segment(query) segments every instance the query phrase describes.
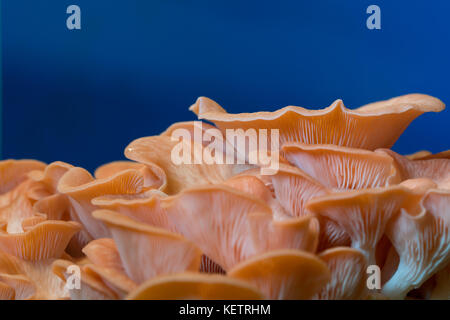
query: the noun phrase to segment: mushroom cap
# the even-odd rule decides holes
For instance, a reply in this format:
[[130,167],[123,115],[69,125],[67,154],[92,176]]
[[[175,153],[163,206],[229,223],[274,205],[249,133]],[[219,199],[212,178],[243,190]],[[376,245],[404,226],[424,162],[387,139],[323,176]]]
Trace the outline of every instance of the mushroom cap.
[[97,220],[93,218],[91,214],[97,207],[91,203],[94,198],[105,195],[131,195],[143,192],[144,184],[144,175],[142,171],[131,169],[125,170],[103,179],[94,179],[88,171],[78,167],[74,167],[67,171],[59,181],[57,191],[68,196],[72,207],[71,214],[72,219],[81,223],[89,240],[98,238],[109,237],[109,230],[101,223]]
[[176,232],[176,226],[171,224],[164,209],[161,206],[161,200],[168,196],[162,192],[155,190],[150,190],[143,193],[134,195],[110,195],[100,196],[91,200],[92,204],[104,209],[115,211],[125,215],[135,220],[140,221],[153,226],[167,229]]
[[70,219],[70,203],[66,195],[57,193],[43,198],[35,202],[33,206],[33,211],[49,220],[65,220],[65,221]]
[[178,274],[161,276],[151,279],[144,283],[129,295],[127,299],[134,300],[166,300],[193,299],[222,300],[259,300],[263,298],[262,294],[255,288],[247,283],[226,276],[218,275],[195,273],[184,273]]
[[260,254],[268,251],[282,249],[296,249],[311,252],[316,252],[319,240],[319,222],[317,218],[311,215],[281,220],[274,219],[270,213],[256,212],[248,215],[251,235],[252,236],[255,253]]
[[81,230],[81,226],[77,223],[72,221],[68,222],[64,221],[48,220],[37,224],[22,233],[8,234],[4,232],[0,232],[0,250],[24,259],[33,261],[61,257],[70,240],[75,233]]
[[0,194],[3,194],[13,189],[28,178],[27,174],[31,171],[36,170],[42,170],[46,167],[45,163],[39,161],[26,159],[20,160],[9,159],[0,161]]
[[[201,185],[210,183],[214,184],[223,182],[234,175],[248,168],[248,165],[238,164],[223,164],[217,163],[207,164],[204,160],[196,165],[195,160],[199,155],[203,156],[205,149],[202,144],[195,141],[183,141],[174,140],[170,137],[165,135],[140,138],[133,141],[125,148],[125,156],[129,159],[148,165],[156,165],[162,169],[166,174],[167,178],[167,187],[164,191],[169,194],[176,194],[184,189],[192,187],[196,185]],[[185,151],[189,159],[188,163],[183,163],[176,164],[173,160],[172,155],[182,146],[183,156]]]
[[[299,107],[289,106],[273,112],[266,112],[229,114],[215,102],[202,96],[189,108],[201,119],[205,119],[212,122],[222,130],[241,128],[245,130],[250,128],[257,129],[279,129],[281,145],[288,141],[295,142],[301,142],[309,144],[331,144],[373,150],[383,147],[388,148],[392,146],[411,121],[424,112],[438,112],[444,109],[445,105],[438,99],[424,94],[411,94],[366,105],[353,110],[345,108],[341,100],[337,100],[327,108],[319,110],[310,110]],[[379,126],[386,126],[392,129],[388,131],[379,130]]]
[[159,189],[163,190],[166,186],[167,182],[167,178],[164,171],[159,167],[154,164],[143,164],[135,162],[129,161],[114,161],[101,166],[96,169],[94,175],[96,179],[104,179],[115,175],[116,174],[129,169],[133,169],[142,172],[144,180],[143,189]]
[[115,294],[119,299],[123,299],[132,291],[137,288],[137,284],[127,276],[125,272],[117,269],[93,264],[87,264],[83,266],[85,271],[94,275],[98,277],[104,284],[108,288],[115,293]]
[[330,273],[325,263],[313,254],[298,250],[286,250],[274,250],[251,258],[237,265],[227,273],[229,277],[235,278],[248,282],[261,290],[268,299],[286,299],[290,300],[301,299],[310,299],[321,290],[330,279]]
[[98,219],[104,223],[110,228],[112,236],[117,247],[122,263],[127,275],[138,284],[158,275],[199,270],[202,252],[192,242],[187,240],[182,236],[163,229],[140,223],[116,212],[107,210],[97,210],[92,213],[94,218]]
[[429,151],[425,150],[421,150],[410,154],[404,156],[410,160],[415,160],[422,159],[428,156],[433,154]]
[[450,150],[444,150],[446,151],[442,151],[435,154],[422,154],[424,155],[420,158],[412,159],[409,160],[422,160],[441,159],[450,159]]
[[381,149],[376,152],[381,152],[386,154],[393,158],[401,180],[420,178],[427,178],[431,179],[439,185],[445,185],[450,178],[450,159],[440,158],[435,158],[423,160],[411,160],[394,152],[394,151],[386,149]]
[[51,194],[56,192],[57,186],[60,179],[65,173],[73,167],[73,166],[67,163],[59,161],[55,161],[46,166],[44,170],[34,170],[29,172],[28,175],[33,181],[38,182],[46,188]]
[[82,251],[90,261],[94,264],[98,266],[110,268],[119,270],[123,270],[122,262],[121,262],[119,253],[116,245],[113,239],[109,238],[100,238],[102,239],[97,239],[90,242],[82,249]]

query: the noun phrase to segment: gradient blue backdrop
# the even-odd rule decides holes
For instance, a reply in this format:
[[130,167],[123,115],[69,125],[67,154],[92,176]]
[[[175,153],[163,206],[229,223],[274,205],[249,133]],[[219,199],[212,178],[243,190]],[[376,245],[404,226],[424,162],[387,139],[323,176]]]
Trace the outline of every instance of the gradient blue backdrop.
[[[315,108],[324,107],[340,97],[348,107],[355,107],[373,101],[413,92],[428,93],[449,102],[450,48],[450,1],[362,0],[258,1],[207,1],[165,0],[151,1],[61,0],[45,1],[3,0],[2,5],[3,140],[3,158],[36,158],[47,162],[60,160],[91,169],[105,162],[123,158],[123,148],[134,138],[158,134],[173,122],[196,119],[186,108],[200,95],[211,97],[231,112],[271,110],[291,104]],[[450,110],[437,114],[426,114],[415,120],[393,148],[403,154],[426,148],[434,152],[450,148]],[[66,27],[66,7],[71,4],[80,5],[82,13],[82,31],[69,31]],[[366,28],[366,7],[371,4],[380,5],[382,12],[382,30],[371,31]]]

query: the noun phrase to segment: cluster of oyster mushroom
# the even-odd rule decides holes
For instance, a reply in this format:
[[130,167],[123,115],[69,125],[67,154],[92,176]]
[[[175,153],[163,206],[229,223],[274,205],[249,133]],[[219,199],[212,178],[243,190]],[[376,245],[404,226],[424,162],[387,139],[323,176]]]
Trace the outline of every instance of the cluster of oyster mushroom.
[[[352,110],[345,108],[341,100],[322,110],[309,110],[291,106],[272,112],[230,114],[209,98],[199,98],[191,108],[199,117],[213,124],[202,123],[202,132],[212,129],[270,130],[277,129],[279,133],[279,168],[270,174],[262,174],[262,164],[236,163],[174,163],[173,150],[180,142],[172,137],[177,129],[194,132],[199,122],[177,122],[160,135],[134,140],[124,151],[129,160],[109,163],[98,168],[93,176],[85,169],[61,162],[47,164],[32,160],[6,160],[0,162],[0,299],[406,299],[450,299],[450,152],[446,151],[436,154],[423,151],[405,157],[389,149],[413,119],[425,112],[444,110],[444,103],[428,95],[412,94],[374,103]],[[181,142],[193,144],[192,154],[209,149],[211,144],[192,140]],[[225,149],[231,142],[215,137]]]

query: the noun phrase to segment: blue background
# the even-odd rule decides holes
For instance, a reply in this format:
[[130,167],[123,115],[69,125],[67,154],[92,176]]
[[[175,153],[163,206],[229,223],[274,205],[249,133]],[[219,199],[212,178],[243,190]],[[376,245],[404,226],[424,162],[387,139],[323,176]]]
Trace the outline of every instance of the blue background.
[[[270,1],[196,1],[177,0],[139,1],[61,0],[45,1],[4,0],[2,4],[3,158],[36,158],[47,162],[60,160],[91,169],[103,163],[123,158],[124,147],[135,138],[158,134],[173,122],[197,119],[187,108],[199,95],[207,96],[217,101],[230,112],[273,110],[290,104],[314,108],[326,107],[339,97],[351,108],[370,102],[412,92],[432,94],[449,103],[450,47],[450,1],[350,0]],[[436,152],[450,147],[450,110],[437,114],[425,114],[414,121],[394,147],[397,152],[406,153],[427,149]],[[66,28],[66,7],[74,3],[81,7],[82,30],[71,31]],[[366,25],[366,8],[371,4],[380,5],[382,15],[382,30],[367,30]]]

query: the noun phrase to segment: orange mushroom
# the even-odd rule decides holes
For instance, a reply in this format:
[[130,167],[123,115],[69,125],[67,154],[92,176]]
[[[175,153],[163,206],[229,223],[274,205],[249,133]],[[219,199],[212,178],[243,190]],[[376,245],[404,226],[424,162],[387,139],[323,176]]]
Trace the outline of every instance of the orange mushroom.
[[[169,136],[162,135],[142,138],[135,140],[128,145],[125,151],[125,156],[130,159],[148,165],[156,165],[164,170],[167,176],[167,188],[164,190],[169,194],[175,194],[186,188],[209,183],[221,183],[241,171],[245,170],[249,166],[243,165],[213,163],[209,164],[205,163],[195,163],[195,157],[202,154],[204,149],[203,144],[193,141],[175,141]],[[172,158],[172,153],[176,150],[176,146],[181,144],[186,147],[186,153],[189,158],[187,162],[175,163]]]
[[63,253],[73,235],[81,229],[79,224],[72,221],[68,222],[62,221],[49,220],[38,223],[22,233],[9,234],[4,231],[0,231],[0,249],[4,252],[9,253],[20,258],[33,261],[52,258],[59,258]]
[[165,173],[161,168],[153,164],[144,165],[144,164],[128,161],[117,161],[105,164],[96,169],[94,175],[96,179],[104,179],[126,170],[131,169],[137,170],[143,173],[144,180],[143,189],[147,190],[152,189],[158,189],[163,190],[166,188],[167,180]]
[[302,217],[279,220],[274,219],[270,213],[252,213],[248,215],[250,231],[253,241],[254,252],[258,254],[273,250],[282,249],[294,249],[303,250],[314,253],[317,249],[319,238],[319,222],[317,218],[311,215],[302,216]]
[[103,179],[95,179],[85,170],[75,166],[65,173],[59,181],[57,191],[68,196],[72,207],[71,214],[71,218],[76,221],[81,223],[84,228],[83,233],[83,238],[89,240],[99,238],[108,237],[109,233],[108,229],[96,219],[92,218],[91,214],[97,207],[91,203],[91,200],[98,196],[107,195],[122,195],[142,193],[144,185],[144,179],[142,171],[131,169],[125,170]]
[[324,186],[299,169],[295,167],[287,165],[281,165],[277,174],[271,176],[272,185],[274,192],[276,198],[284,209],[293,217],[299,217],[307,214],[305,207],[307,201],[316,197],[330,193]]
[[413,212],[417,212],[421,195],[413,192],[408,188],[401,186],[392,186],[392,187],[369,189],[336,193],[310,200],[307,205],[308,210],[320,216],[324,216],[333,221],[341,228],[347,232],[351,239],[353,247],[362,251],[365,255],[369,265],[376,265],[375,250],[377,244],[383,235],[387,224],[393,218],[402,210]]
[[450,224],[450,191],[446,190],[433,189],[429,189],[425,195],[421,202],[421,211],[413,213],[404,211],[387,224],[386,232],[397,252],[399,256],[399,263],[397,269],[393,275],[382,288],[382,293],[387,296],[393,299],[403,299],[409,291],[419,287],[430,277],[435,273],[445,267],[450,262],[450,234],[449,230]]
[[161,276],[151,279],[144,283],[129,295],[126,299],[135,300],[196,300],[200,299],[215,300],[258,300],[263,298],[262,294],[255,288],[245,282],[220,275],[216,275],[196,273],[183,273],[181,274],[169,275]]
[[366,276],[367,262],[364,254],[360,251],[355,249],[344,247],[335,247],[322,252],[319,256],[327,265],[331,273],[331,279],[315,298],[322,300],[358,300],[367,298],[368,293],[366,285]]
[[439,185],[445,185],[450,178],[450,159],[441,158],[437,158],[422,160],[411,160],[398,154],[391,150],[383,149],[377,151],[388,155],[393,158],[401,179],[402,180],[421,178],[429,178],[436,182]]
[[[177,231],[198,245],[203,252],[226,270],[254,253],[251,236],[248,231],[248,214],[255,212],[272,212],[270,207],[261,200],[230,187],[222,185],[210,185],[201,187],[187,189],[176,195],[161,200],[161,207],[165,210],[171,222],[176,225]],[[191,225],[194,220],[196,225]]]
[[165,211],[161,206],[161,200],[168,196],[162,192],[155,190],[150,190],[141,194],[131,195],[110,195],[100,196],[92,199],[91,203],[101,208],[118,212],[127,216],[135,220],[140,221],[153,226],[167,229],[175,232],[177,227],[170,222]]
[[0,300],[13,300],[15,296],[15,290],[11,287],[5,283],[1,282],[0,283]]
[[33,170],[43,170],[45,167],[45,163],[39,161],[33,160],[14,160],[10,159],[0,161],[0,194],[3,194],[7,192],[12,190],[28,178],[27,174]]
[[102,282],[120,298],[124,298],[127,294],[136,288],[137,284],[128,277],[122,264],[119,252],[113,239],[105,238],[91,241],[88,245],[83,248],[83,252],[86,254],[88,261],[83,267],[85,271],[95,275],[102,280]]
[[116,245],[124,268],[127,274],[132,280],[138,284],[158,275],[182,272],[187,271],[198,271],[200,266],[201,252],[193,243],[185,239],[179,235],[165,230],[140,223],[116,212],[105,210],[98,210],[93,212],[93,217],[105,223],[111,231],[112,236]]
[[0,282],[7,282],[10,287],[15,288],[15,299],[63,299],[67,297],[67,293],[64,288],[64,282],[54,275],[51,270],[51,266],[55,259],[43,259],[35,261],[28,261],[15,257],[0,250],[0,278]]
[[421,150],[414,153],[406,155],[404,156],[410,160],[415,160],[422,159],[432,154],[430,151],[425,150]]
[[[85,266],[81,266],[80,271],[80,276],[79,278],[80,284],[79,288],[75,287],[67,290],[71,300],[111,300],[118,299],[118,297],[112,290],[108,288],[98,275],[86,269]],[[74,275],[68,273],[69,267],[75,265],[71,262],[66,260],[55,260],[52,265],[52,272],[64,283]]]
[[316,256],[309,253],[298,250],[277,250],[267,252],[244,261],[237,265],[227,273],[229,277],[249,282],[263,292],[267,299],[289,300],[310,299],[322,289],[330,279],[330,273],[325,263]]

